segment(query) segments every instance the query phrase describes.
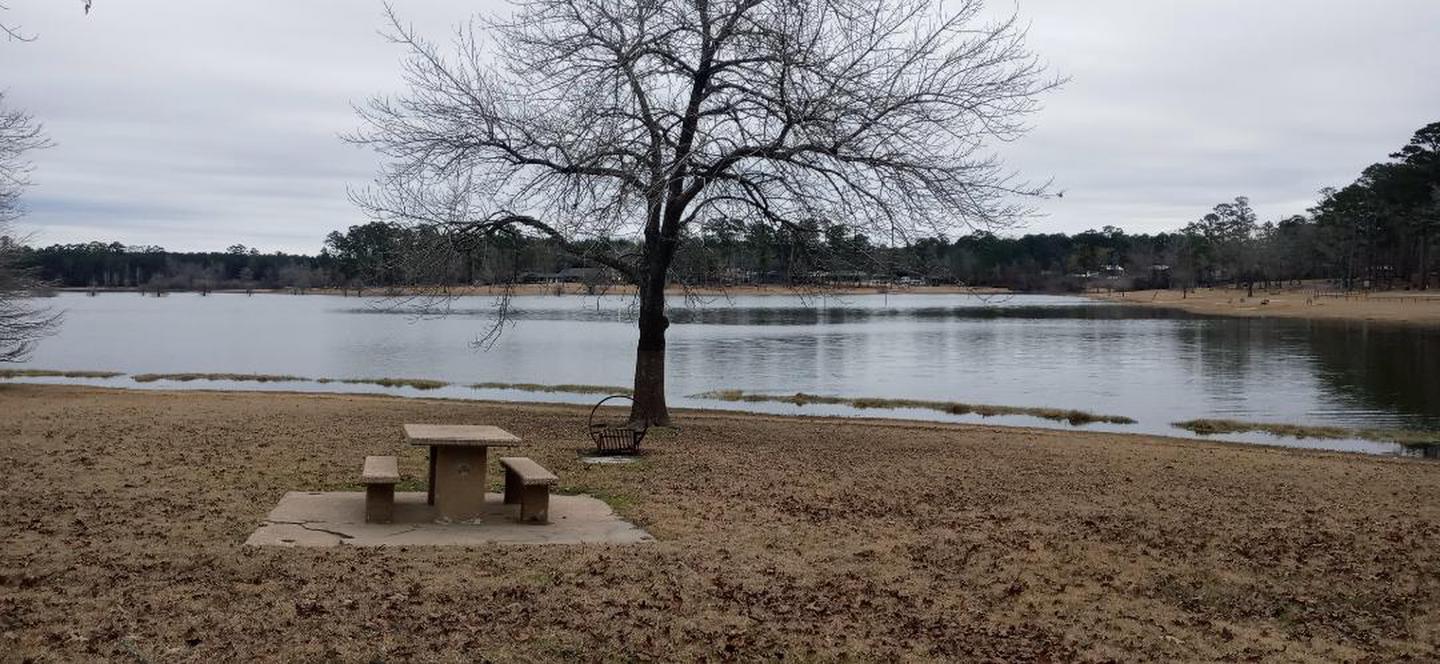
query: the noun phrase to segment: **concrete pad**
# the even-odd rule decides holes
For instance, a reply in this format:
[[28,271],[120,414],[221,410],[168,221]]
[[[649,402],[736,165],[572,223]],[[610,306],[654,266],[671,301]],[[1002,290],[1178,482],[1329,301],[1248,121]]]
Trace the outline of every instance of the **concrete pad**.
[[366,524],[364,492],[288,492],[245,543],[254,546],[317,547],[342,546],[476,546],[490,544],[526,544],[637,543],[655,541],[647,532],[618,517],[607,504],[590,496],[551,495],[548,525],[517,523],[519,505],[504,505],[502,494],[487,492],[481,518],[468,523],[438,523],[435,507],[427,504],[425,492],[396,492],[392,524]]
[[630,464],[638,462],[638,458],[633,456],[580,456],[581,463],[588,465],[619,465]]

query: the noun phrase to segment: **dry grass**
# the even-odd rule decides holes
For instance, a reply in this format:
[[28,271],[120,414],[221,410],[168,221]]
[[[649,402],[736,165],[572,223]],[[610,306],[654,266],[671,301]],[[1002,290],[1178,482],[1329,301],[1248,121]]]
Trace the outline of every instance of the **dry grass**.
[[1119,293],[1091,294],[1090,297],[1119,303],[1177,309],[1205,315],[1379,321],[1430,326],[1440,325],[1440,299],[1433,296],[1417,298],[1417,293],[1404,291],[1343,298],[1315,297],[1314,284],[1306,288],[1288,288],[1271,291],[1256,289],[1254,297],[1247,297],[1247,290],[1236,288],[1201,288],[1182,294],[1179,290],[1141,291]]
[[484,382],[470,385],[473,389],[498,389],[548,393],[600,394],[607,395],[629,395],[633,391],[629,388],[614,386],[575,384],[545,384],[523,383]]
[[313,379],[298,376],[288,375],[230,373],[146,373],[133,375],[132,380],[143,383],[154,382],[164,380],[168,381],[189,382],[202,380],[209,381],[263,382],[309,382]]
[[409,387],[421,390],[431,390],[447,386],[451,383],[436,380],[399,378],[356,378],[352,379],[330,378],[314,378],[291,375],[234,373],[147,373],[132,375],[132,380],[139,382],[154,382],[163,380],[183,382],[200,381],[224,381],[269,383],[274,382],[308,382],[320,384],[338,383],[343,384],[367,384],[388,387]]
[[[319,384],[342,384],[375,385],[390,388],[408,387],[419,390],[433,390],[453,385],[446,381],[412,378],[314,378],[290,375],[227,373],[149,373],[132,376],[136,382],[154,382],[162,380],[185,382],[204,380],[208,381],[271,382],[309,382]],[[510,383],[490,382],[470,385],[476,389],[506,389],[536,392],[590,394],[629,394],[630,390],[622,387],[574,384],[560,384]],[[16,375],[34,375],[80,377],[107,377],[124,374],[103,374],[99,372],[36,372],[20,374]],[[0,371],[0,378],[14,377]]]
[[1303,439],[1307,438],[1330,439],[1355,439],[1394,443],[1418,447],[1440,445],[1440,431],[1364,428],[1350,428],[1334,426],[1316,426],[1238,421],[1225,419],[1196,419],[1173,423],[1173,426],[1202,435],[1259,432],[1279,436]]
[[441,388],[451,385],[448,382],[428,379],[402,378],[361,378],[339,379],[326,378],[315,381],[321,383],[366,384],[392,388],[401,387],[408,387],[420,390],[432,390]]
[[123,372],[103,371],[77,371],[33,369],[0,369],[0,379],[38,377],[94,378],[111,378],[123,376]]
[[378,385],[384,387],[413,387],[420,390],[431,390],[450,385],[442,380],[414,379],[394,379],[387,377],[380,379],[332,379],[325,377],[318,378],[269,373],[138,373],[130,378],[138,383],[153,383],[159,380],[175,380],[182,383],[188,383],[194,380],[231,380],[242,383],[317,383],[322,386],[331,383],[344,383],[344,385]]
[[[584,406],[458,402],[377,396],[144,391],[9,384],[0,389],[0,661],[337,661],[777,661],[1438,661],[1440,650],[1440,487],[1435,463],[1088,432],[676,411],[679,434],[654,443],[638,465],[584,467],[575,451],[584,446]],[[285,491],[351,487],[364,454],[397,454],[407,482],[425,477],[424,450],[404,444],[403,422],[493,423],[531,442],[524,453],[560,475],[560,491],[598,494],[660,539],[649,545],[304,550],[248,549],[240,544]]]
[[772,395],[752,393],[732,389],[713,391],[694,395],[690,398],[711,399],[738,402],[763,402],[790,403],[801,406],[812,404],[841,405],[861,409],[900,409],[907,408],[932,410],[956,415],[975,414],[984,417],[1007,415],[1019,415],[1066,422],[1076,426],[1097,422],[1120,424],[1134,424],[1135,420],[1129,417],[1097,414],[1079,410],[974,404],[955,402],[903,399],[834,397],[801,393],[790,395]]

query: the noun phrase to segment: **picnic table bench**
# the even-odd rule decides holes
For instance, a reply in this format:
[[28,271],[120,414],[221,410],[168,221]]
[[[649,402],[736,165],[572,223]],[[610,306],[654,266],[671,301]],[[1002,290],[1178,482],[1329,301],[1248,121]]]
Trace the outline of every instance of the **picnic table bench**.
[[506,471],[504,503],[508,505],[520,503],[520,521],[544,523],[548,521],[548,508],[550,487],[558,482],[558,477],[528,457],[505,457],[499,459],[499,463]]
[[366,486],[365,519],[366,523],[389,523],[393,520],[394,486],[400,481],[397,458],[393,456],[366,456],[359,481]]

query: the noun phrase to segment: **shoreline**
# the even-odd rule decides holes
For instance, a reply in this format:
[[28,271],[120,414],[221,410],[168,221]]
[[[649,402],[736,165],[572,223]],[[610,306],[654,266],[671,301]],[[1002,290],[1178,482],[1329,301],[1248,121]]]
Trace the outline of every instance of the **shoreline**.
[[1425,292],[1399,291],[1366,293],[1342,293],[1318,291],[1310,288],[1291,288],[1268,291],[1257,289],[1254,298],[1247,297],[1244,288],[1203,288],[1192,290],[1185,296],[1178,290],[1152,290],[1085,294],[1089,299],[1119,304],[1162,308],[1203,315],[1245,318],[1284,318],[1333,321],[1375,322],[1440,328],[1440,290]]
[[[1091,437],[1121,437],[1130,442],[1147,442],[1161,444],[1254,448],[1288,453],[1354,456],[1367,459],[1391,459],[1430,464],[1436,463],[1421,456],[1380,454],[1314,447],[1302,447],[1271,443],[1227,440],[1216,436],[1221,434],[1199,434],[1177,427],[1175,434],[1072,427],[1066,428],[984,421],[950,421],[903,417],[887,417],[873,414],[847,415],[767,412],[686,406],[670,407],[671,415],[681,424],[671,427],[654,427],[652,431],[670,430],[683,433],[686,417],[699,421],[734,420],[789,424],[877,427],[888,429],[911,429],[936,432],[977,431],[999,435],[1075,435]],[[530,401],[433,395],[420,391],[413,393],[320,391],[277,389],[254,390],[219,387],[172,388],[26,382],[0,380],[0,400],[4,399],[6,386],[58,391],[96,392],[95,397],[102,398],[108,393],[143,394],[170,399],[182,399],[191,395],[202,397],[284,397],[305,399],[394,401],[458,405],[469,404],[481,407],[532,410],[539,412],[588,415],[594,404],[563,401]]]
[[[689,288],[675,285],[667,286],[666,294],[672,296],[694,295],[708,297],[762,296],[835,296],[901,294],[927,295],[1012,295],[1020,293],[1004,288],[955,286],[951,285],[923,286],[790,286],[771,285],[707,286]],[[436,295],[451,296],[502,295],[508,292],[516,296],[558,296],[579,295],[593,297],[598,295],[633,296],[638,290],[633,286],[612,284],[591,288],[579,283],[539,284],[516,284],[510,288],[498,285],[459,286],[427,288],[308,288],[298,290],[299,294],[350,297],[396,297]],[[189,289],[164,290],[164,294],[193,294],[288,295],[297,294],[296,288],[271,289],[215,289],[204,291]],[[99,288],[75,287],[52,288],[53,292],[83,294],[140,294],[153,295],[154,291],[133,287]]]
[[[1283,658],[1303,661],[1433,659],[1440,654],[1440,578],[1432,573],[1440,543],[1440,488],[1432,462],[1100,432],[682,411],[679,430],[647,438],[638,464],[584,466],[586,406],[406,399],[383,396],[132,390],[0,384],[0,457],[10,460],[0,472],[0,563],[8,614],[0,650],[20,659],[116,660],[137,652],[174,659],[344,660],[432,658],[545,661],[630,659],[693,660],[792,655],[814,660],[1180,661]],[[240,544],[288,491],[359,491],[355,476],[366,454],[396,454],[406,486],[423,486],[426,454],[403,440],[402,422],[491,423],[516,433],[529,444],[523,452],[560,477],[557,493],[594,495],[657,538],[647,545],[258,549]]]
[[[1256,446],[1385,457],[1436,458],[1440,445],[1431,441],[1439,432],[1400,429],[1346,428],[1352,435],[1337,435],[1335,426],[1205,419],[1188,422],[1169,422],[1165,428],[1127,429],[1139,423],[1129,417],[1100,415],[1075,409],[868,398],[824,397],[799,393],[787,396],[752,395],[738,391],[734,399],[723,391],[718,395],[693,395],[713,399],[719,403],[774,403],[802,407],[810,403],[848,407],[851,413],[782,412],[701,405],[671,406],[672,413],[797,418],[835,423],[845,422],[987,427],[1002,430],[1027,430],[1145,436],[1192,442]],[[515,383],[464,384],[425,379],[391,378],[311,378],[263,374],[131,374],[110,371],[0,370],[0,389],[7,385],[161,393],[242,394],[281,394],[302,397],[367,397],[503,405],[551,405],[591,407],[589,402],[566,399],[538,399],[542,395],[562,393],[574,397],[630,393],[628,389],[616,386]],[[442,388],[509,391],[525,395],[517,399],[491,395],[463,396],[445,392]],[[1186,426],[1197,422],[1223,424],[1231,430],[1200,432]],[[299,383],[325,386],[320,389],[303,389],[289,385]],[[943,419],[947,415],[971,415],[979,419]],[[940,411],[941,418],[916,414]],[[358,389],[329,389],[333,386],[353,386]],[[130,381],[117,384],[108,382],[129,377]]]

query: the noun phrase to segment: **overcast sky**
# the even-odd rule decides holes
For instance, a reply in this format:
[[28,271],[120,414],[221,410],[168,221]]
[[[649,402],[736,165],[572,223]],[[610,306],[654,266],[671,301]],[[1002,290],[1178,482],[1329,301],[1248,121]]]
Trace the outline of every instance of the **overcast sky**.
[[[376,169],[373,155],[340,142],[336,136],[357,126],[350,103],[397,88],[399,50],[379,37],[380,0],[231,1],[96,0],[91,16],[81,15],[81,0],[10,0],[1,18],[39,36],[29,44],[0,42],[0,83],[11,106],[28,110],[44,122],[57,147],[39,154],[24,227],[41,243],[105,240],[183,250],[220,249],[237,242],[267,250],[316,252],[328,231],[365,221],[346,199],[346,185],[364,185]],[[1072,82],[1049,98],[1024,141],[997,147],[1010,165],[1032,180],[1052,180],[1065,197],[1045,202],[1026,232],[1074,232],[1113,224],[1135,232],[1176,229],[1228,197],[1248,194],[1264,219],[1304,212],[1321,186],[1347,184],[1364,167],[1400,147],[1418,127],[1440,119],[1440,3],[1435,0],[1020,0],[1019,11],[1030,24],[1030,47]],[[437,37],[476,10],[504,6],[498,2],[398,0],[399,12]]]

